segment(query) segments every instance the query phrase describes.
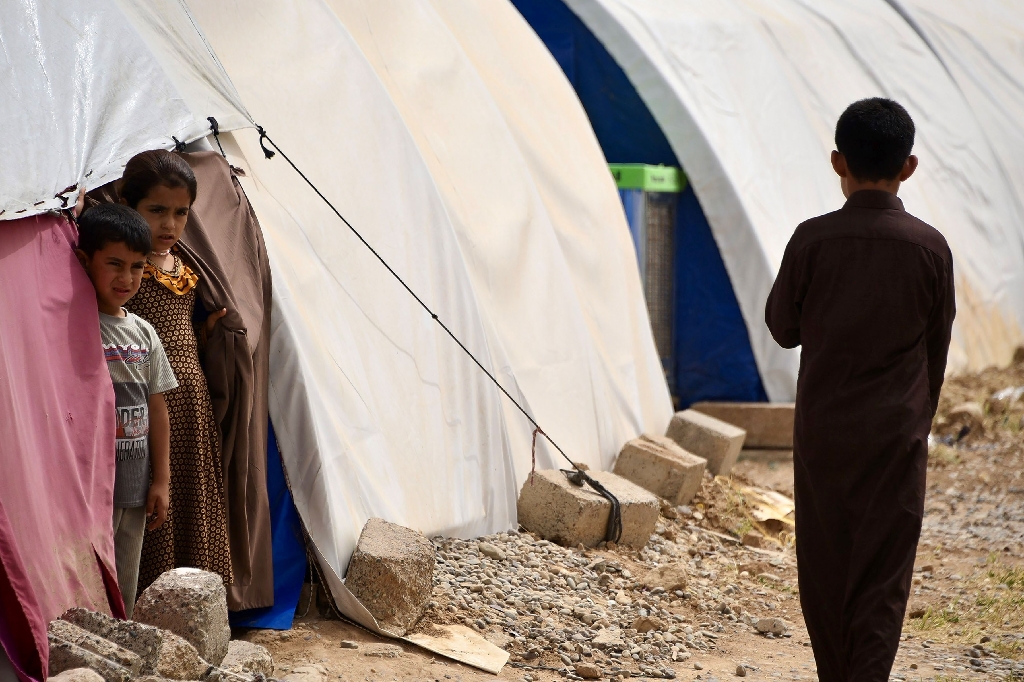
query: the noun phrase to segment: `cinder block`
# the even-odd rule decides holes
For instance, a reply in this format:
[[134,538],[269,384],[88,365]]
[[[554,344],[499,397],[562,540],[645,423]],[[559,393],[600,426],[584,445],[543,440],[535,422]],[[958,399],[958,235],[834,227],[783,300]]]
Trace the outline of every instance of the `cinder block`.
[[81,608],[74,608],[62,615],[61,620],[69,622],[97,636],[135,653],[142,659],[141,670],[133,671],[133,675],[151,675],[156,671],[164,638],[165,632],[155,627],[131,621],[122,621],[100,613]]
[[139,655],[108,640],[84,629],[73,623],[62,620],[55,620],[48,624],[48,634],[52,636],[86,650],[125,669],[133,676],[139,675],[143,667],[143,661]]
[[746,433],[745,448],[752,449],[792,450],[793,444],[795,403],[789,403],[702,402],[692,405],[692,409],[743,429]]
[[167,630],[189,642],[203,659],[214,665],[219,665],[227,654],[230,632],[225,588],[222,579],[219,575],[194,568],[177,568],[164,573],[145,590],[136,602],[133,616],[139,622]]
[[700,488],[701,482],[707,464],[706,460],[687,451],[668,438],[644,434],[625,445],[617,458],[613,470],[615,474],[621,476],[676,505],[687,505]]
[[[518,505],[519,524],[544,538],[566,546],[581,544],[592,547],[604,540],[612,503],[586,485],[579,487],[570,482],[562,472],[557,470],[537,471],[525,482],[521,490]],[[659,518],[660,504],[656,496],[625,479],[610,472],[587,472],[619,500],[623,529],[620,544],[636,547],[646,546]]]
[[60,638],[48,632],[49,654],[49,673],[51,677],[70,670],[81,668],[88,668],[99,674],[105,682],[130,682],[132,676],[129,670],[89,650]]
[[675,414],[669,425],[666,436],[684,449],[706,460],[708,470],[715,475],[728,475],[736,461],[745,439],[745,433],[743,429],[692,409],[688,409]]

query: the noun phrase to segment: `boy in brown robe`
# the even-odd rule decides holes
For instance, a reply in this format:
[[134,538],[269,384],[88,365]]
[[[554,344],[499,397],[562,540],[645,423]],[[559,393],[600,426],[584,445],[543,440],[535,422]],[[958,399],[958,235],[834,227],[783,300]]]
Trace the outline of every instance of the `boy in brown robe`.
[[908,112],[894,101],[877,98],[854,102],[838,120],[832,164],[848,200],[841,210],[803,222],[791,237],[766,307],[766,323],[776,341],[786,349],[802,345],[796,404],[794,447],[797,550],[800,598],[821,681],[826,682],[887,682],[897,652],[923,516],[929,431],[942,384],[955,309],[952,255],[941,233],[905,212],[896,192],[917,168],[918,159],[911,155],[915,129]]

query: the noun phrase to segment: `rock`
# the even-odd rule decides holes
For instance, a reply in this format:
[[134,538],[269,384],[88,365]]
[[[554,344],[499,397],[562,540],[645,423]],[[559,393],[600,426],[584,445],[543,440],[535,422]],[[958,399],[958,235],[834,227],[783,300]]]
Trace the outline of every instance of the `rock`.
[[181,637],[194,646],[200,657],[214,665],[219,665],[227,654],[230,635],[225,589],[222,578],[217,574],[193,568],[177,568],[163,574],[143,592],[137,601],[133,615],[137,621],[164,629]]
[[756,578],[766,580],[773,582],[782,582],[782,578],[774,574],[766,572],[756,574]]
[[[669,501],[673,505],[687,505],[699,490],[707,462],[685,450],[668,438],[644,434],[626,443],[615,462],[614,473]],[[670,505],[665,507],[672,510]]]
[[94,671],[88,668],[72,668],[47,678],[47,682],[103,682],[104,678]]
[[204,678],[210,670],[211,665],[200,657],[195,647],[184,639],[170,632],[164,631],[162,644],[155,672],[159,676],[172,680],[199,680]]
[[665,629],[665,623],[657,618],[649,616],[641,616],[633,621],[631,627],[639,633],[644,634],[651,631],[661,631]]
[[780,636],[784,635],[787,629],[785,622],[778,618],[762,618],[757,621],[755,627],[759,633],[766,634],[771,634],[774,636]]
[[157,669],[164,638],[164,632],[158,628],[133,621],[118,620],[104,614],[81,608],[74,608],[62,615],[61,620],[70,622],[98,636],[137,654],[142,659],[141,675],[152,675]]
[[221,670],[241,675],[248,673],[259,673],[269,677],[274,673],[274,663],[270,652],[263,646],[242,640],[229,641],[228,652],[220,666]]
[[926,615],[928,611],[928,606],[921,604],[908,607],[907,613],[907,617],[911,619],[915,619],[922,618]]
[[792,451],[793,445],[795,403],[741,402],[698,402],[691,406],[692,409],[742,429],[746,432],[744,447],[754,449],[785,450]]
[[343,640],[339,644],[340,648],[347,649],[358,649],[360,645],[356,642],[351,640]]
[[600,679],[602,675],[599,667],[591,663],[581,663],[576,663],[574,668],[577,675],[585,679]]
[[742,665],[737,665],[735,672],[736,676],[741,677],[746,677],[747,673],[746,668]]
[[404,650],[398,645],[378,643],[366,644],[362,649],[362,655],[371,657],[388,658],[399,658],[403,656]]
[[742,544],[749,547],[760,548],[762,547],[763,539],[759,533],[749,532],[742,537]]
[[89,668],[98,674],[106,682],[130,682],[132,673],[127,669],[89,650],[48,633],[49,649],[49,675],[59,675],[64,672],[79,668]]
[[55,620],[48,625],[48,634],[66,642],[76,645],[126,669],[133,676],[140,675],[143,665],[142,659],[135,653],[88,631],[70,622],[62,620]]
[[694,662],[693,666],[695,670],[703,670],[703,666],[698,662]]
[[504,552],[499,548],[492,544],[485,542],[480,542],[478,545],[478,551],[482,554],[490,558],[497,560],[505,560],[506,557]]
[[[568,547],[581,544],[587,547],[594,547],[604,540],[611,507],[610,502],[586,485],[579,487],[570,482],[562,472],[557,470],[536,471],[529,477],[521,489],[518,506],[519,524],[546,539]],[[646,544],[657,523],[660,507],[657,497],[632,483],[610,472],[590,472],[593,477],[619,499],[623,530],[620,543],[635,547],[642,547]]]
[[287,675],[282,679],[286,682],[324,682],[326,674],[323,670],[322,666],[312,665],[302,665],[296,667]]
[[645,574],[641,580],[641,584],[652,589],[657,588],[661,588],[668,592],[685,589],[688,577],[683,562],[663,564]]
[[622,648],[623,643],[621,630],[617,627],[603,629],[599,631],[592,641],[593,646],[600,648],[615,649]]
[[349,563],[345,585],[370,612],[382,628],[400,637],[416,623],[426,610],[431,594],[435,555],[433,545],[421,534],[411,529],[376,518],[370,518],[363,527],[357,546]]
[[736,461],[745,439],[745,431],[737,427],[697,411],[690,409],[674,414],[665,435],[684,449],[707,461],[707,469],[714,475],[728,475]]

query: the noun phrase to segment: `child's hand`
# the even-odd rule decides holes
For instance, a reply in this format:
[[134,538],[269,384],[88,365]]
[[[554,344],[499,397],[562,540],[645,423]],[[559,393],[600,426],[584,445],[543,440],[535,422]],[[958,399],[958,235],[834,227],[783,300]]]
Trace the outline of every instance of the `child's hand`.
[[228,312],[226,308],[224,308],[210,314],[204,324],[203,331],[203,341],[209,338],[210,333],[211,333],[216,325]]
[[154,483],[150,487],[147,500],[146,510],[148,522],[146,528],[151,531],[159,527],[166,521],[169,504],[169,485],[165,483],[163,484]]

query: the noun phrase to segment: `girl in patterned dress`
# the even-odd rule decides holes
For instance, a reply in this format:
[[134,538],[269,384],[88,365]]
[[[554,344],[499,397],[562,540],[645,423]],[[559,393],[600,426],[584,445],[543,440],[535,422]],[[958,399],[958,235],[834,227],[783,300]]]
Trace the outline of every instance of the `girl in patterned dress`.
[[170,508],[165,524],[145,536],[139,575],[139,593],[164,572],[177,567],[195,567],[220,574],[227,585],[233,581],[227,525],[219,430],[199,356],[201,342],[228,310],[224,309],[212,313],[197,330],[192,323],[198,287],[204,284],[182,260],[177,245],[198,190],[194,172],[179,155],[160,149],[137,154],[127,163],[119,190],[120,202],[137,210],[149,224],[152,234],[153,251],[149,254],[140,290],[125,307],[152,324],[161,339],[180,387],[165,394],[170,420]]

